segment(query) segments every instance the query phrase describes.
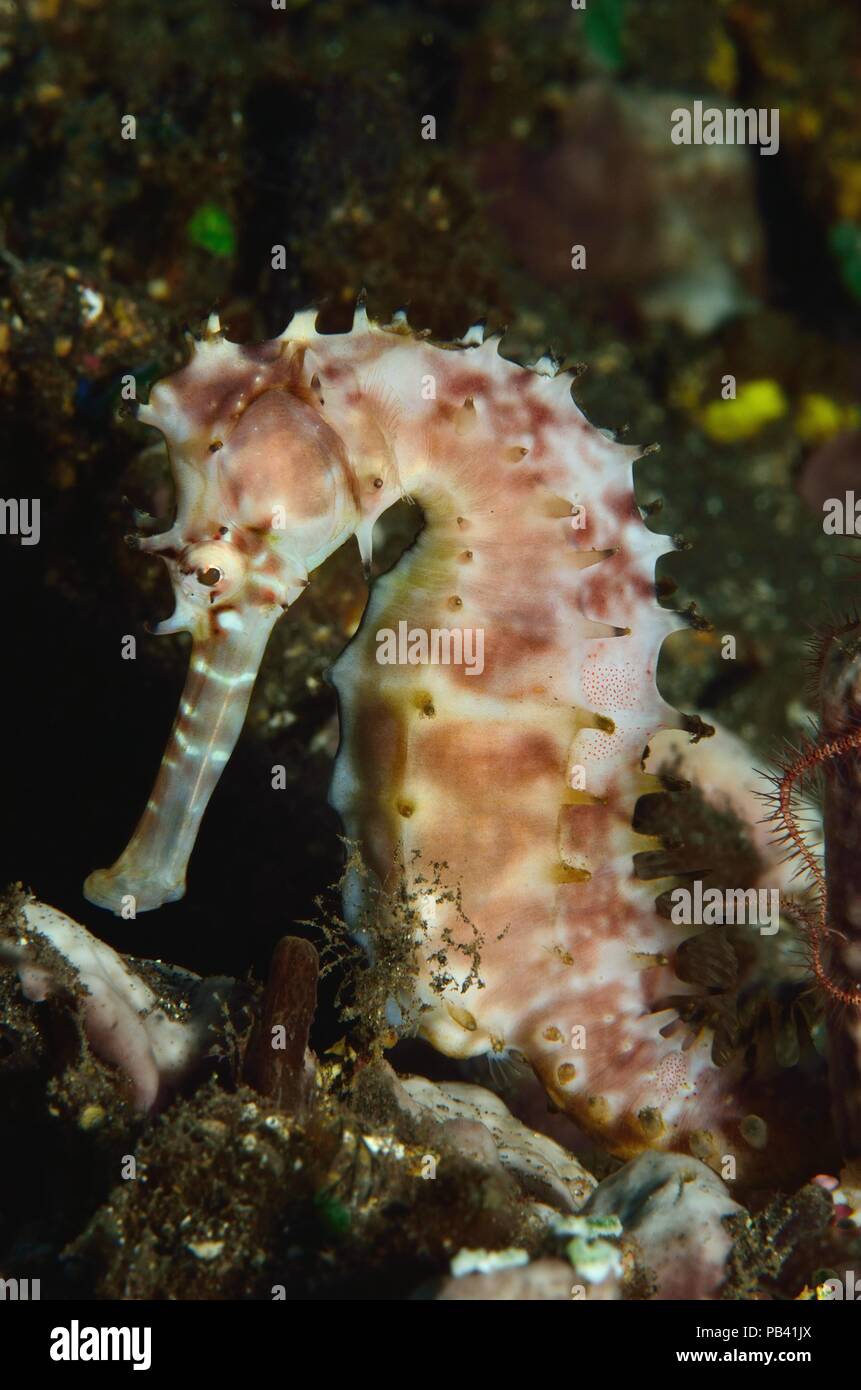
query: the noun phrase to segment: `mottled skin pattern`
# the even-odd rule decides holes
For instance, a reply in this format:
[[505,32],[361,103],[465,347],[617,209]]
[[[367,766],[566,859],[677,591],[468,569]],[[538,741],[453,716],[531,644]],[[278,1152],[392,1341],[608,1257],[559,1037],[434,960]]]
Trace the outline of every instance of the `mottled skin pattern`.
[[[186,368],[155,388],[141,415],[167,435],[180,505],[172,531],[143,543],[166,556],[178,594],[176,626],[196,633],[190,684],[150,805],[128,849],[113,868],[91,875],[86,889],[93,900],[119,911],[123,893],[137,896],[140,911],[180,895],[198,820],[241,726],[253,676],[273,621],[301,592],[313,568],[354,532],[368,562],[374,520],[405,495],[422,505],[426,527],[392,571],[375,583],[361,629],[333,670],[343,728],[331,799],[382,888],[396,892],[405,875],[425,922],[417,990],[420,1030],[437,1048],[457,1058],[516,1050],[527,1056],[556,1105],[624,1156],[649,1146],[689,1149],[715,1163],[731,1152],[742,1167],[759,1157],[740,1136],[739,1121],[753,1109],[765,1115],[769,1099],[742,1086],[739,1067],[714,1068],[709,1031],[685,1039],[665,998],[688,992],[670,969],[682,932],[654,912],[654,898],[669,882],[640,882],[631,857],[656,845],[631,829],[636,800],[660,784],[642,768],[644,752],[660,730],[686,726],[656,690],[655,669],[662,640],[682,622],[655,601],[654,564],[670,543],[647,529],[635,504],[631,468],[640,451],[614,442],[588,422],[571,398],[571,381],[545,360],[529,371],[506,360],[477,330],[450,349],[414,337],[402,321],[381,330],[359,308],[351,334],[319,335],[312,314],[297,315],[280,339],[251,349],[225,342],[214,325]],[[463,665],[380,665],[375,634],[405,620],[410,629],[482,629],[485,670],[471,676]],[[458,898],[426,887],[434,867]],[[347,905],[358,928],[361,907],[354,882]],[[459,950],[479,935],[478,959]],[[171,849],[182,825],[181,854]]]

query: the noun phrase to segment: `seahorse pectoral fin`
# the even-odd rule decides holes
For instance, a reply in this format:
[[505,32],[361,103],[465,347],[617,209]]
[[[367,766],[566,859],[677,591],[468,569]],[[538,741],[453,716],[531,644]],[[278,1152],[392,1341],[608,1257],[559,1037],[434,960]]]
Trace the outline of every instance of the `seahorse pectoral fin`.
[[280,608],[266,606],[222,613],[206,634],[194,637],[190,664],[181,702],[150,799],[125,850],[110,868],[92,871],[84,883],[84,894],[90,902],[128,918],[184,896],[187,865],[195,843],[204,811],[240,734],[259,665]]

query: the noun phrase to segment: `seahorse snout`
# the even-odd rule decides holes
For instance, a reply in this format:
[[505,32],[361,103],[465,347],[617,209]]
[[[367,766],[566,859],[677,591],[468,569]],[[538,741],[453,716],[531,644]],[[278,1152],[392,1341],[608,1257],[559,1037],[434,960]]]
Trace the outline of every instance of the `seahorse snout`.
[[204,633],[195,635],[187,679],[174,724],[152,793],[128,846],[110,868],[93,871],[84,884],[84,895],[92,902],[119,915],[132,917],[183,897],[187,867],[206,806],[240,734],[259,665],[280,608],[215,609]]

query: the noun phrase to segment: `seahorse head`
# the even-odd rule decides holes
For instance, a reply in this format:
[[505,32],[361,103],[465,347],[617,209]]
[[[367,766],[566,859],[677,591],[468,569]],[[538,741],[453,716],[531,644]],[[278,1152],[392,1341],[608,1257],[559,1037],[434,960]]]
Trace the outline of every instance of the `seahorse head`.
[[159,429],[166,439],[176,490],[175,524],[160,534],[130,538],[135,547],[160,556],[167,565],[176,598],[173,615],[154,629],[158,634],[189,630],[194,640],[189,673],[174,727],[151,798],[128,846],[112,867],[89,875],[84,891],[91,900],[116,912],[137,913],[183,896],[187,862],[205,806],[241,730],[254,680],[274,621],[302,594],[311,573],[361,524],[360,485],[339,433],[324,418],[303,343],[283,337],[251,348],[226,341],[214,317],[185,367],[155,386],[137,418]]
[[188,365],[153,388],[149,403],[138,410],[139,419],[158,428],[166,438],[177,491],[176,521],[169,531],[148,538],[133,538],[132,543],[165,559],[177,599],[175,613],[158,631],[188,630],[202,636],[215,614],[245,606],[284,609],[302,592],[310,572],[356,527],[359,517],[353,472],[341,439],[325,420],[306,378],[303,347],[279,340],[249,349],[226,341],[211,318],[208,335],[198,343]]

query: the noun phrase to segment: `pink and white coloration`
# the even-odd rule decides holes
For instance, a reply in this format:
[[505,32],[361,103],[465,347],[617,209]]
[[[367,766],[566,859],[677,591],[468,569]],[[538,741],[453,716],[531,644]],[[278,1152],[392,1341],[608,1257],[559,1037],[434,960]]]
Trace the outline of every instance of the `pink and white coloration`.
[[[745,1153],[739,1122],[753,1107],[735,1066],[715,1068],[707,1029],[690,1046],[660,1031],[677,1015],[662,1000],[688,992],[671,970],[680,932],[654,913],[654,897],[666,884],[637,880],[632,855],[656,844],[631,829],[636,800],[659,785],[641,762],[657,731],[689,726],[659,695],[654,676],[662,640],[683,622],[655,601],[654,564],[672,545],[646,527],[634,499],[631,466],[642,451],[619,444],[588,422],[571,397],[571,380],[545,358],[529,370],[509,362],[478,328],[450,348],[423,341],[400,319],[382,329],[359,307],[349,334],[320,335],[312,312],[297,315],[279,339],[251,348],[227,342],[214,321],[186,367],[156,387],[139,417],[166,435],[177,485],[178,513],[172,530],[140,543],[166,560],[176,589],[177,612],[163,630],[190,629],[194,639],[188,683],[152,797],[129,846],[112,868],[89,875],[89,899],[118,912],[128,894],[141,912],[179,897],[202,812],[240,731],[257,668],[274,621],[301,593],[313,569],[354,533],[367,563],[375,520],[403,496],[423,507],[426,527],[393,570],[375,583],[361,629],[334,667],[343,731],[331,798],[371,871],[386,892],[405,884],[425,923],[417,988],[420,1030],[437,1048],[454,1057],[517,1051],[526,1055],[557,1105],[624,1155],[652,1146],[685,1150],[697,1133],[699,1155]],[[485,661],[480,675],[463,664],[378,664],[377,635],[404,622],[410,632],[481,631]],[[428,888],[438,865],[452,894]],[[353,922],[361,917],[357,892],[347,893]],[[478,965],[469,946],[481,939]]]
[[[17,932],[0,931],[0,963],[16,966],[24,996],[36,1004],[58,994],[76,998],[86,1038],[97,1056],[127,1075],[135,1108],[146,1113],[154,1110],[172,1094],[183,1079],[197,1069],[214,1043],[215,1027],[232,982],[225,980],[200,981],[197,976],[169,967],[169,972],[195,998],[179,1018],[171,1018],[135,963],[123,957],[59,910],[31,898],[23,903]],[[45,963],[44,947],[56,954]]]

